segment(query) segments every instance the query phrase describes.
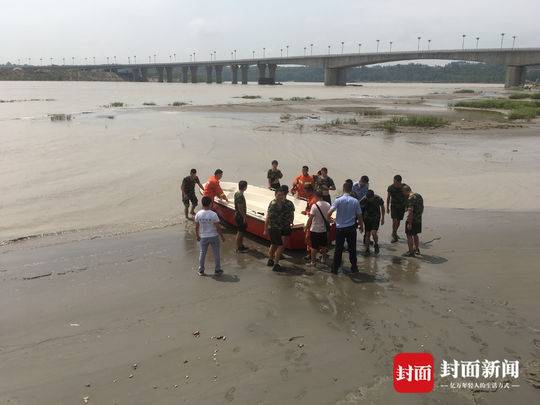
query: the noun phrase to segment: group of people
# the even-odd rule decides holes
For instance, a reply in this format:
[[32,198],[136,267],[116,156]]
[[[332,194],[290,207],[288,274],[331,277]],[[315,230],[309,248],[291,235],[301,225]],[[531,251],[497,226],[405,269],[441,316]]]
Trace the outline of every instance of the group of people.
[[[363,234],[364,256],[371,256],[371,244],[376,255],[380,252],[378,231],[385,221],[385,214],[390,214],[392,221],[391,243],[399,241],[398,230],[402,220],[406,220],[405,229],[408,246],[406,256],[413,257],[419,254],[419,235],[422,231],[423,199],[420,194],[412,192],[411,187],[403,182],[401,175],[395,175],[392,183],[387,189],[386,202],[370,188],[368,175],[361,176],[358,182],[348,179],[342,184],[342,194],[332,202],[331,192],[337,189],[332,178],[328,176],[328,169],[323,167],[314,175],[310,175],[308,166],[303,166],[300,174],[294,179],[291,188],[281,184],[282,173],[275,159],[267,173],[268,186],[275,194],[267,209],[264,226],[264,236],[270,240],[267,265],[277,272],[282,271],[280,263],[294,224],[295,205],[287,197],[289,193],[306,202],[306,209],[301,213],[307,216],[304,229],[308,254],[306,258],[309,266],[316,266],[319,257],[323,260],[328,257],[329,234],[335,222],[335,245],[331,271],[336,275],[342,264],[342,256],[346,244],[353,273],[358,272],[357,259],[357,229]],[[197,240],[200,242],[199,275],[205,275],[205,258],[209,247],[213,249],[216,275],[222,274],[219,249],[220,239],[224,239],[219,217],[211,208],[216,197],[229,202],[219,183],[224,173],[219,168],[203,187],[198,177],[196,170],[192,169],[189,176],[183,179],[181,187],[186,219],[191,213],[194,217]],[[247,206],[244,194],[249,184],[243,180],[238,183],[238,190],[234,195],[235,219],[237,228],[236,241],[237,253],[248,252],[242,241],[247,230]],[[194,214],[198,202],[195,192],[196,185],[202,190],[202,210]]]

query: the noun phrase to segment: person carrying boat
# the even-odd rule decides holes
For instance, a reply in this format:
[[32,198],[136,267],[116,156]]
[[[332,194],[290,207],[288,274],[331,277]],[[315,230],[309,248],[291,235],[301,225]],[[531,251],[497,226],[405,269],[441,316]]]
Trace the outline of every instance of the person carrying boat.
[[284,202],[284,208],[282,230],[282,237],[283,245],[286,246],[292,233],[292,226],[294,221],[294,217],[295,207],[293,202],[286,198],[289,193],[289,187],[286,185],[282,185],[281,189],[285,197]]
[[352,189],[352,195],[359,201],[365,196],[369,188],[369,177],[365,175],[363,175],[359,181],[353,184]]
[[281,185],[280,184],[280,180],[283,176],[282,172],[278,168],[278,164],[279,164],[277,160],[273,160],[271,163],[271,167],[268,171],[267,176],[268,184],[269,188],[274,190],[278,189]]
[[331,206],[328,202],[324,201],[324,197],[322,191],[317,191],[315,194],[315,202],[311,207],[309,213],[309,218],[304,228],[309,235],[310,241],[310,263],[307,265],[315,266],[317,257],[317,253],[321,253],[324,258],[327,252],[328,237],[328,233],[330,229],[330,225],[327,219],[328,212]]
[[181,185],[182,199],[185,209],[185,217],[189,219],[188,213],[190,204],[191,202],[191,215],[195,216],[195,211],[194,211],[198,204],[198,200],[195,194],[195,185],[198,185],[201,190],[204,189],[197,175],[196,169],[190,169],[190,175],[184,178]]
[[237,226],[236,243],[237,248],[236,251],[238,253],[244,253],[248,251],[248,248],[243,245],[244,234],[247,229],[247,206],[245,197],[244,192],[247,188],[248,184],[245,180],[241,180],[238,184],[238,191],[234,195],[235,217],[235,221]]
[[326,167],[322,167],[318,173],[315,179],[315,190],[322,192],[323,196],[323,200],[331,204],[331,200],[330,193],[331,190],[336,190],[335,184],[332,178],[328,176],[328,170]]
[[282,231],[284,226],[284,218],[286,211],[284,202],[286,198],[286,196],[281,188],[278,188],[275,192],[275,197],[269,204],[266,216],[263,235],[267,236],[270,240],[271,244],[269,250],[269,258],[267,262],[267,266],[272,267],[273,271],[277,272],[281,271],[281,267],[279,263],[283,253],[284,248]]
[[309,170],[308,166],[303,166],[301,174],[295,178],[291,189],[291,193],[302,199],[306,199],[305,185],[309,185],[314,186],[314,177],[309,174]]
[[204,188],[203,195],[209,197],[213,202],[215,197],[217,197],[228,202],[228,198],[223,191],[220,185],[220,180],[223,175],[223,171],[220,169],[216,169],[214,175],[209,178]]

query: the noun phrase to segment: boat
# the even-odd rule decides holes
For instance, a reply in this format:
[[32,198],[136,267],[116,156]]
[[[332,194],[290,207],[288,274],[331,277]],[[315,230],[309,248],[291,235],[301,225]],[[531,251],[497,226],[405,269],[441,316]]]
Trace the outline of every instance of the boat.
[[[269,189],[252,185],[248,185],[248,187],[244,194],[247,206],[247,232],[265,240],[269,240],[268,236],[264,235],[264,227],[268,205],[275,197],[274,191]],[[284,248],[294,250],[306,249],[306,244],[304,227],[309,217],[301,212],[306,210],[307,204],[305,200],[289,195],[286,198],[294,203],[295,207],[295,213],[291,236],[289,238]],[[215,197],[213,208],[223,221],[232,226],[236,226],[235,218],[234,197],[235,192],[238,191],[238,184],[230,182],[220,182],[220,186],[230,202]],[[329,235],[329,242],[335,240],[335,224],[332,220]]]

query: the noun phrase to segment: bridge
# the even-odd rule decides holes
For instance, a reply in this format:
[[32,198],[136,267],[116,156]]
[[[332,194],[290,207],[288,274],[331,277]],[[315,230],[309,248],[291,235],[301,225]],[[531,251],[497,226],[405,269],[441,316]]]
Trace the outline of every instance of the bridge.
[[219,60],[159,63],[83,65],[59,66],[57,68],[65,68],[87,70],[104,70],[116,72],[126,69],[131,72],[133,81],[147,81],[150,68],[156,71],[160,82],[173,82],[173,69],[179,69],[181,73],[181,82],[197,83],[199,69],[206,73],[206,83],[223,83],[222,73],[225,66],[231,67],[232,84],[239,84],[239,73],[241,84],[248,84],[248,68],[254,65],[258,67],[259,84],[275,84],[277,66],[290,65],[324,68],[324,84],[328,86],[345,86],[347,81],[347,70],[354,67],[391,62],[414,60],[449,60],[477,62],[502,65],[506,65],[506,87],[517,87],[524,83],[527,66],[540,65],[540,48],[521,48],[517,49],[478,49],[401,51],[386,52],[315,55]]

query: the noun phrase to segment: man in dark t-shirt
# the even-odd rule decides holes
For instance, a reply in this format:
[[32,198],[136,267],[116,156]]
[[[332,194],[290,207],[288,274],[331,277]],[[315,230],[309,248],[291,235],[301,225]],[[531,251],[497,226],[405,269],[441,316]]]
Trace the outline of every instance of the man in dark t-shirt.
[[271,163],[272,166],[268,171],[267,175],[268,185],[270,189],[277,190],[280,186],[280,180],[283,176],[282,172],[278,169],[278,161],[274,159]]
[[406,232],[409,251],[405,255],[413,258],[415,255],[420,254],[419,245],[419,235],[422,231],[422,217],[424,209],[424,202],[422,196],[417,193],[413,193],[411,189],[408,185],[403,185],[403,192],[406,199],[406,204],[405,206],[407,214],[406,223]]
[[398,174],[394,176],[393,183],[387,188],[387,208],[386,210],[387,214],[391,214],[392,222],[392,238],[391,242],[394,243],[399,240],[397,233],[401,221],[403,220],[405,211],[405,198],[403,192],[402,176]]
[[195,209],[198,204],[198,200],[195,194],[195,186],[198,185],[202,191],[203,187],[197,175],[196,169],[191,169],[190,175],[184,178],[181,185],[182,201],[184,205],[185,209],[185,217],[189,218],[188,214],[190,203],[191,201],[191,215],[195,216]]
[[234,194],[235,220],[237,227],[236,243],[237,247],[236,252],[239,253],[244,253],[249,250],[243,244],[244,233],[247,229],[247,207],[245,198],[244,193],[247,188],[248,184],[245,180],[241,180],[238,184],[239,191]]
[[365,247],[365,255],[370,256],[370,251],[369,247],[371,238],[373,238],[375,255],[380,251],[378,243],[378,233],[379,225],[384,225],[384,202],[382,198],[374,193],[373,190],[368,190],[365,197],[361,198],[360,205],[362,209],[365,231],[364,243]]

